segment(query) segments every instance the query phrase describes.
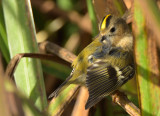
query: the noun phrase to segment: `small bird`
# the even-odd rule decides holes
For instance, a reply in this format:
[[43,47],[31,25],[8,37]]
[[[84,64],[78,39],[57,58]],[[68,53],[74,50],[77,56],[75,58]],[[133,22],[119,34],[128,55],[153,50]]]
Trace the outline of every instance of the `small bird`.
[[73,84],[78,84],[87,87],[89,92],[89,97],[87,102],[85,106],[85,110],[86,109],[90,108],[96,104],[105,97],[111,94],[125,83],[134,76],[135,72],[133,54],[133,37],[131,32],[129,28],[124,19],[113,16],[110,14],[104,17],[101,22],[99,26],[99,34],[95,37],[94,41],[89,44],[86,48],[84,48],[73,62],[72,65],[73,69],[70,75],[49,97],[49,98],[53,97],[57,97],[60,92],[65,89],[68,85]]

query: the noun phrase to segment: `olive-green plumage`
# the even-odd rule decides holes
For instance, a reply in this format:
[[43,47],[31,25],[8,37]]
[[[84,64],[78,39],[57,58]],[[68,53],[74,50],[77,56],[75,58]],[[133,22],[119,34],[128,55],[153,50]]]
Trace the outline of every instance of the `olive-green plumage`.
[[97,103],[106,96],[110,94],[121,86],[134,76],[135,71],[134,67],[133,52],[133,38],[128,26],[124,20],[111,15],[106,15],[102,20],[99,28],[100,32],[93,42],[88,45],[77,57],[72,64],[73,70],[68,78],[61,85],[57,90],[52,93],[49,97],[55,97],[64,89],[70,84],[79,84],[84,86],[88,88],[89,93],[89,97],[85,107],[87,109],[91,107]]

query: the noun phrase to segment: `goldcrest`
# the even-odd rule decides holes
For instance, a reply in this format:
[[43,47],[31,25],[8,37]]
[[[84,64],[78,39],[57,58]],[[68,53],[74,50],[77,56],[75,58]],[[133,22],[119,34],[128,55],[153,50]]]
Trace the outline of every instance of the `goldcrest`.
[[109,95],[120,87],[130,79],[134,76],[135,72],[133,54],[133,37],[131,32],[128,26],[125,21],[121,18],[118,18],[109,14],[104,17],[101,22],[99,28],[99,33],[95,38],[93,42],[91,43],[85,48],[79,54],[72,64],[73,69],[69,77],[60,85],[58,89],[53,92],[49,97],[49,98],[53,97],[57,97],[60,92],[65,89],[68,85],[73,84],[78,84],[87,87],[89,92],[89,97],[85,107],[86,109],[90,108],[96,104],[105,97]]

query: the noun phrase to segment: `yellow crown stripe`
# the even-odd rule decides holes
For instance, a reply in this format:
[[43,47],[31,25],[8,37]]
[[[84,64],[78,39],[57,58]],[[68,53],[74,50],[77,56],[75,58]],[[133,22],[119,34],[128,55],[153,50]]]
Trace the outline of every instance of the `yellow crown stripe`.
[[107,14],[109,15],[106,15],[104,19],[103,18],[102,23],[100,29],[100,30],[104,30],[106,27],[106,22],[108,17],[112,15],[111,14]]

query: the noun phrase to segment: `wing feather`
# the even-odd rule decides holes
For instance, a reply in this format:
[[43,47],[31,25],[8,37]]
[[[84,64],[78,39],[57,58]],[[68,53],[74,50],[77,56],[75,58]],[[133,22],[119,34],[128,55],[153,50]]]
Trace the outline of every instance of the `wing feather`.
[[107,96],[124,84],[126,81],[132,77],[133,77],[134,73],[134,68],[131,66],[130,65],[120,69],[117,67],[112,66],[106,62],[103,62],[103,64],[100,60],[99,62],[95,62],[94,64],[89,67],[88,66],[86,81],[86,86],[88,87],[89,93],[89,97],[85,107],[87,109],[91,107],[97,103],[106,96]]

